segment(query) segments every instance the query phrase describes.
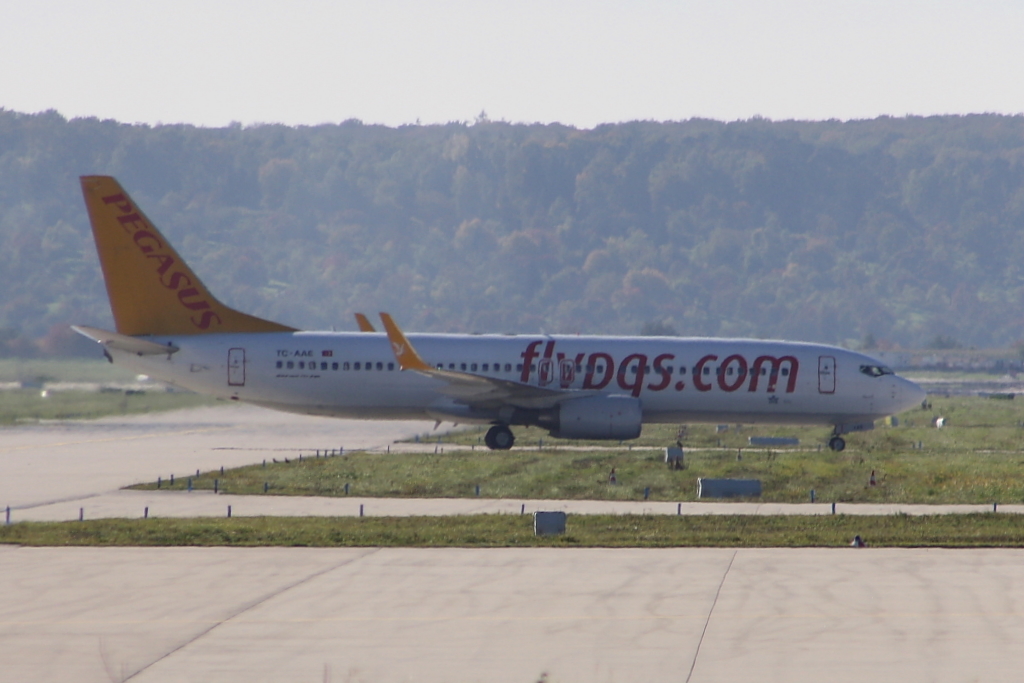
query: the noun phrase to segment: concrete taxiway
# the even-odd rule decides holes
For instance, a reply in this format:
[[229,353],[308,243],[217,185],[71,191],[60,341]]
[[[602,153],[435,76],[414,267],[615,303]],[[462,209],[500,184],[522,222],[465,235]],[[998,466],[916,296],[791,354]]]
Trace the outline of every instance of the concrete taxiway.
[[0,604],[0,678],[13,681],[353,681],[494,681],[498,682],[567,681],[1017,681],[1024,664],[1024,584],[1020,581],[1024,551],[841,549],[642,549],[456,549],[0,548],[5,598]]
[[[1024,550],[851,549],[314,549],[290,548],[32,548],[0,546],[0,680],[25,681],[538,681],[588,681],[863,680],[1016,681],[1024,664]],[[216,496],[212,494],[118,491],[118,487],[163,475],[257,462],[265,455],[321,448],[382,447],[396,436],[431,429],[430,423],[359,423],[279,414],[241,406],[89,422],[32,426],[0,431],[0,507],[11,503],[15,517],[68,519],[84,507],[88,516],[139,516],[148,502],[153,515],[224,514],[231,503],[237,514],[357,514],[360,502],[370,514],[518,513],[523,502],[486,500],[416,501]],[[676,513],[676,504],[638,501],[622,508],[584,501],[576,511]],[[747,506],[751,514],[794,512],[784,506]],[[699,505],[702,511],[741,511],[734,504]],[[822,515],[827,505],[794,507]],[[571,502],[544,501],[547,510]]]

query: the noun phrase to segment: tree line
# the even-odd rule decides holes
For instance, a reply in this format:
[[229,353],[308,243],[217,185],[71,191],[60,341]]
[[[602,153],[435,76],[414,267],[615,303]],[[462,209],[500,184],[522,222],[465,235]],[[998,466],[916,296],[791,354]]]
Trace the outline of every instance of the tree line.
[[77,181],[84,174],[114,174],[221,300],[248,312],[305,329],[355,329],[352,313],[388,310],[411,331],[635,334],[644,331],[699,336],[772,337],[882,348],[944,346],[1006,347],[1024,338],[1024,117],[991,115],[891,118],[857,121],[630,122],[589,129],[486,121],[392,128],[351,121],[310,127],[147,125],[0,111],[0,355],[60,353],[76,348],[65,330],[69,323],[113,325]]

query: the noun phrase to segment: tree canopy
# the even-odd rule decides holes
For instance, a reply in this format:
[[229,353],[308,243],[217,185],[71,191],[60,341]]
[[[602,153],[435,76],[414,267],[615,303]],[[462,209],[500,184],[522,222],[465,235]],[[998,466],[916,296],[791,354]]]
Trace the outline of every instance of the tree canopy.
[[352,313],[387,310],[411,331],[614,333],[672,329],[684,335],[773,337],[850,344],[869,338],[875,347],[924,347],[941,338],[944,344],[1007,346],[1024,336],[1024,117],[991,115],[891,118],[857,121],[629,122],[583,130],[557,125],[522,125],[491,121],[391,128],[352,121],[313,127],[145,125],[0,111],[0,354],[61,348],[67,323],[113,325],[76,178],[87,173],[115,175],[221,300],[246,312],[305,329],[355,329]]

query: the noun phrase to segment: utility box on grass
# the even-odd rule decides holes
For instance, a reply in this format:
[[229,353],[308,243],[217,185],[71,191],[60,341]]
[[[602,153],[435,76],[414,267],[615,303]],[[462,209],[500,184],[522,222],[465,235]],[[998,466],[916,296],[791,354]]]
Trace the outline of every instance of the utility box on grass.
[[564,534],[566,529],[566,520],[567,516],[564,511],[538,511],[534,513],[534,531],[536,536]]
[[759,497],[762,492],[762,484],[760,480],[752,479],[720,479],[698,478],[698,498],[750,497]]

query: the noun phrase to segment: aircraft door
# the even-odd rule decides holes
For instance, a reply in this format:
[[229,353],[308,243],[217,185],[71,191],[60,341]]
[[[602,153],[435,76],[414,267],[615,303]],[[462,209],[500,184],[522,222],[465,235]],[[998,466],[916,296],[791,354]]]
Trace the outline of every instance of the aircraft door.
[[228,352],[228,386],[244,386],[245,382],[245,350],[242,348],[231,348]]
[[573,360],[568,358],[564,358],[559,361],[559,374],[560,386],[563,388],[569,388],[575,379],[575,364]]
[[555,378],[555,370],[554,361],[549,358],[543,358],[538,361],[538,370],[539,386],[546,386],[552,383]]
[[818,377],[819,393],[826,394],[831,394],[835,393],[836,382],[835,378],[836,362],[834,357],[830,356],[819,356]]

